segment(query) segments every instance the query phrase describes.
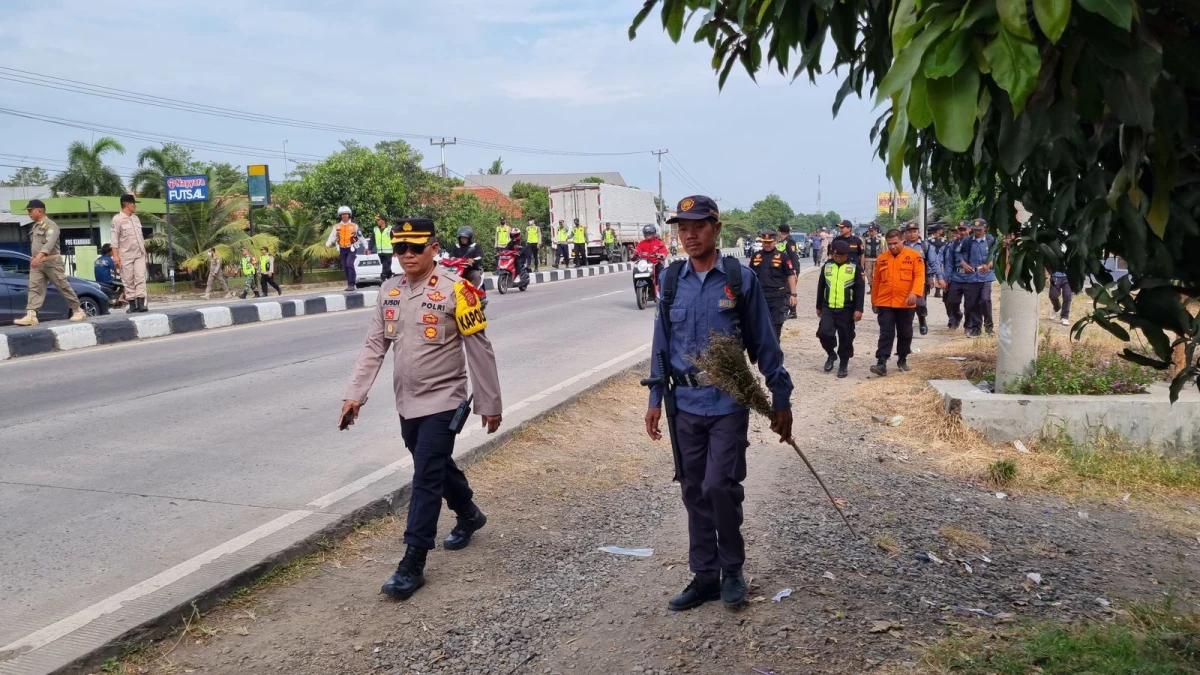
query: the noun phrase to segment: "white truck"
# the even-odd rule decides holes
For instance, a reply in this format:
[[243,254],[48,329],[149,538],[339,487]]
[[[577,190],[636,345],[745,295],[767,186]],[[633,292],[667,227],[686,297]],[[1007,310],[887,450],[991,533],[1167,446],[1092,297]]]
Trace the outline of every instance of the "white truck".
[[648,191],[602,183],[575,183],[567,185],[555,186],[549,189],[551,236],[552,242],[560,220],[571,230],[576,217],[587,231],[587,254],[589,263],[601,261],[604,257],[603,231],[605,224],[611,224],[616,236],[618,247],[617,255],[623,260],[629,260],[633,246],[642,239],[642,228],[647,224],[658,228],[660,237],[665,237],[658,219],[653,195]]

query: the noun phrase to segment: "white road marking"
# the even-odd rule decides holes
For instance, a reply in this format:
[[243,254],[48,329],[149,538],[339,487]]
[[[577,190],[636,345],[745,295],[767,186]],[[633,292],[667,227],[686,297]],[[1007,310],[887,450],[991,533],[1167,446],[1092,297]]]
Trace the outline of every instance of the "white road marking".
[[74,632],[103,616],[119,610],[125,604],[161,589],[195,572],[205,565],[221,557],[238,551],[311,515],[313,511],[297,510],[285,514],[237,537],[221,544],[103,600],[0,648],[0,653],[33,651]]
[[582,298],[572,301],[575,302],[580,302],[609,296],[617,294],[627,292],[624,290],[620,290],[607,293]]

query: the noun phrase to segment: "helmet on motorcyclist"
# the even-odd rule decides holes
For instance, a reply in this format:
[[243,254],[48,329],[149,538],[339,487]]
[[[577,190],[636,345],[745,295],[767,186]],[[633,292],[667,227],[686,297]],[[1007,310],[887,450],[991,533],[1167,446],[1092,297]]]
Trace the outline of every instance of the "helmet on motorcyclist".
[[349,206],[343,205],[338,208],[337,213],[340,216],[344,214],[352,214],[352,210]]
[[645,225],[642,230],[644,238],[649,238],[655,236],[657,232],[655,226],[651,225]]
[[509,231],[510,236],[514,238],[521,238],[521,233],[520,229],[516,227],[512,227]]
[[473,239],[473,228],[465,226],[458,230],[457,235],[456,235],[459,240],[466,239],[468,245]]

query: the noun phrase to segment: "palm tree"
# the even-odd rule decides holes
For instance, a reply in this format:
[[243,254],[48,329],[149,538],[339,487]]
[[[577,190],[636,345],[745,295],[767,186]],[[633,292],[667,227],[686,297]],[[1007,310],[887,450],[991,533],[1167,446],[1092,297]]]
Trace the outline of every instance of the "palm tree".
[[138,154],[137,160],[139,168],[131,177],[130,188],[139,195],[150,198],[164,198],[166,176],[189,173],[192,160],[190,151],[174,143],[166,143],[161,148],[147,147]]
[[68,168],[57,176],[52,186],[55,192],[70,195],[92,196],[97,195],[117,195],[123,193],[124,189],[119,174],[114,170],[103,163],[104,155],[111,151],[124,155],[125,147],[114,138],[105,136],[97,140],[90,146],[81,141],[72,142],[68,149]]
[[492,162],[489,168],[479,170],[479,174],[490,175],[503,175],[511,172],[511,169],[507,170],[503,169],[503,161],[502,157],[499,157]]
[[[222,259],[228,262],[238,260],[242,246],[257,252],[261,246],[275,247],[278,239],[272,234],[261,232],[250,238],[248,232],[248,222],[237,215],[248,207],[245,197],[215,197],[209,201],[175,205],[170,216],[171,243],[176,263],[179,268],[196,274],[197,284],[206,278],[208,267],[208,249],[215,246]],[[161,259],[167,256],[167,235],[161,232],[146,241],[147,251]],[[162,225],[163,220],[151,214],[145,215],[151,225]]]
[[305,271],[313,261],[338,258],[336,251],[325,246],[328,229],[325,222],[314,212],[302,207],[277,205],[265,209],[266,223],[263,229],[277,239],[275,251],[278,258],[290,272],[293,284],[301,282]]

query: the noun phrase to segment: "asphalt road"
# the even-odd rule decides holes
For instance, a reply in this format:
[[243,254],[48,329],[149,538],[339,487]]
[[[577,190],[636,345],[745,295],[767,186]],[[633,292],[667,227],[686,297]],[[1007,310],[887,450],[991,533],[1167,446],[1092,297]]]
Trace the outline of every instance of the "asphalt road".
[[[364,334],[368,313],[362,311],[327,314],[0,363],[0,593],[0,647],[368,474],[404,456],[388,377],[379,377],[357,425],[345,434],[335,428],[346,379]],[[622,273],[531,286],[525,293],[491,294],[488,332],[497,350],[506,406],[649,342],[653,310],[637,311],[629,275]],[[390,357],[380,373],[391,373]]]

